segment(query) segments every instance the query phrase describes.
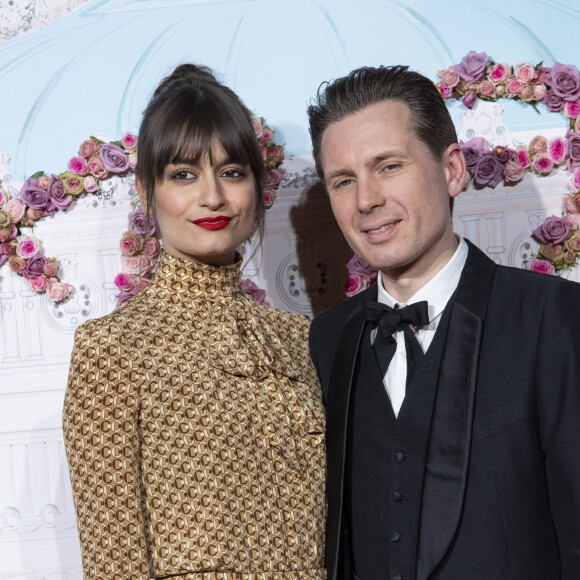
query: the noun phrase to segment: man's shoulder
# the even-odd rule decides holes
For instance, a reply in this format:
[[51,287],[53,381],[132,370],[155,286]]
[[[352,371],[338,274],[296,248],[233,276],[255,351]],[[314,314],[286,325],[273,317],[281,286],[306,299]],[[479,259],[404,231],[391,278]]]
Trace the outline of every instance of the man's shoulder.
[[376,299],[376,289],[372,287],[366,290],[346,299],[338,304],[316,316],[311,324],[315,326],[339,325],[342,326],[350,316],[359,306],[362,300]]

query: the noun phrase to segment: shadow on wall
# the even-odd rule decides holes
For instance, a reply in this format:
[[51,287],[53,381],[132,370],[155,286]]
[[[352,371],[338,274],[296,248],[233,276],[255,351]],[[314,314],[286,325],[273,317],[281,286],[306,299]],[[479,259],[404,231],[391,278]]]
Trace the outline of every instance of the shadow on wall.
[[316,316],[345,299],[344,287],[348,276],[346,264],[352,256],[352,252],[345,240],[333,216],[328,196],[321,181],[304,190],[297,205],[293,206],[290,212],[290,223],[296,235],[299,273],[304,285],[303,290],[308,296],[313,315]]

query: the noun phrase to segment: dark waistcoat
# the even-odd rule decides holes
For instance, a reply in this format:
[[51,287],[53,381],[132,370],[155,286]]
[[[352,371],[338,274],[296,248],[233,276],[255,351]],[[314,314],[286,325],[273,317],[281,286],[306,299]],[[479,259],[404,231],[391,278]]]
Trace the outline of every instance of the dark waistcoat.
[[370,340],[371,325],[367,323],[358,354],[356,377],[354,382],[350,409],[347,484],[347,525],[351,542],[352,570],[359,580],[414,579],[416,574],[416,559],[423,478],[431,418],[436,391],[437,377],[447,330],[449,305],[443,315],[434,338],[406,391],[406,397],[396,419],[376,361]]

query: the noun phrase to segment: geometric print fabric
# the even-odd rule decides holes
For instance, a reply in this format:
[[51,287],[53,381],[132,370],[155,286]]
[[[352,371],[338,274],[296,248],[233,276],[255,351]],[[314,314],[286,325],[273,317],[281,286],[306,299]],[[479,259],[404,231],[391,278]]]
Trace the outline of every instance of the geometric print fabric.
[[308,351],[308,321],[302,317],[259,304],[242,291],[239,282],[240,261],[221,268],[178,259],[163,253],[153,283],[110,315],[84,324],[77,330],[62,418],[86,579],[145,579],[168,576],[194,580],[324,579],[325,472],[324,417],[321,390]]

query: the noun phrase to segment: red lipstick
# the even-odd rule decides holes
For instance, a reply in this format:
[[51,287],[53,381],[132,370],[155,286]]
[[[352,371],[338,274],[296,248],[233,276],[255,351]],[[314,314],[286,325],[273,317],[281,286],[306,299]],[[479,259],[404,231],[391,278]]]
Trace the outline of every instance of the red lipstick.
[[232,218],[227,216],[217,216],[215,217],[209,217],[201,218],[192,222],[194,224],[207,230],[219,230],[225,228],[230,222]]

